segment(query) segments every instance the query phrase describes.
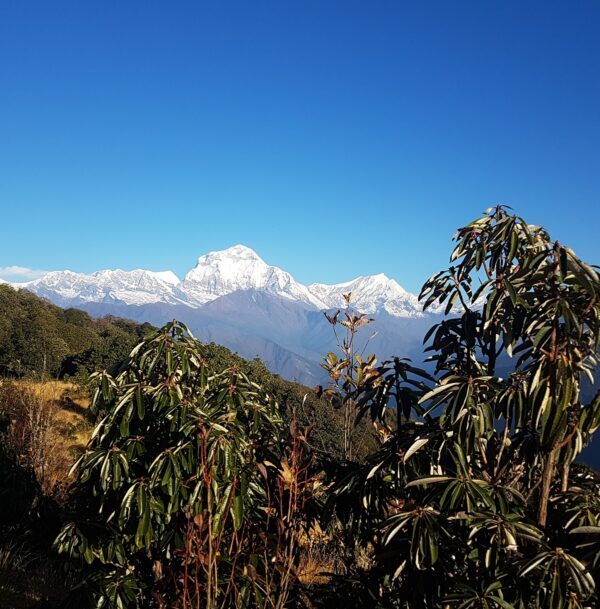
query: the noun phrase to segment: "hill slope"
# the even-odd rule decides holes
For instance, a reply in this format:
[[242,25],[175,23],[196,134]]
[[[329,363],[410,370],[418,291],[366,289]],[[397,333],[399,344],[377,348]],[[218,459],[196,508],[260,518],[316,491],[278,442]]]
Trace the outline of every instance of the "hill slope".
[[[0,285],[0,376],[38,376],[63,377],[76,374],[82,381],[91,372],[119,364],[146,333],[154,328],[150,323],[139,323],[114,317],[102,317],[95,319],[80,309],[63,309],[25,290],[16,290],[7,285]],[[310,388],[282,378],[272,373],[264,362],[257,358],[245,341],[235,338],[238,326],[233,322],[227,329],[232,341],[247,346],[247,359],[214,342],[205,342],[203,347],[206,359],[215,370],[236,366],[275,397],[288,417],[295,412],[301,424],[313,423],[315,428],[312,439],[314,448],[330,455],[340,456],[342,416],[326,401],[318,398]],[[368,425],[362,425],[356,432],[363,446],[363,455],[375,444]],[[165,313],[155,304],[150,316],[146,307],[133,308],[144,318],[150,317],[158,326]],[[194,320],[186,317],[194,310],[181,306],[177,310],[183,323]],[[211,341],[209,326],[200,340]],[[290,367],[298,366],[298,361],[292,361]],[[208,323],[209,316],[199,321]],[[270,348],[277,349],[273,342]]]

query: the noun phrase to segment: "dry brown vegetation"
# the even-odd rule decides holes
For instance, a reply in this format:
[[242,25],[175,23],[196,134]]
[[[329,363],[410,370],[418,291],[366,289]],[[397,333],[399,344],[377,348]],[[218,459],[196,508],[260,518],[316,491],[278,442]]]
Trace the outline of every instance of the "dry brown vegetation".
[[[24,472],[31,472],[31,479],[22,490],[12,489],[17,493],[32,493],[32,509],[53,519],[53,505],[58,505],[65,500],[70,482],[69,470],[89,439],[93,427],[86,416],[89,400],[84,390],[72,383],[57,381],[36,382],[29,380],[4,380],[0,381],[0,418],[10,419],[6,434],[2,439],[9,453],[14,455]],[[54,559],[49,560],[43,549],[52,542],[52,528],[56,523],[44,525],[45,521],[42,516],[42,529],[21,530],[18,526],[13,531],[9,529],[0,541],[0,609],[18,609],[32,607],[46,599],[61,598],[70,578]]]
[[84,448],[89,438],[92,427],[85,415],[90,400],[84,391],[75,384],[59,381],[40,382],[4,380],[0,382],[0,411],[9,416],[11,420],[9,442],[23,464],[32,467],[44,495],[51,495],[62,491],[67,483],[69,471],[76,457]]

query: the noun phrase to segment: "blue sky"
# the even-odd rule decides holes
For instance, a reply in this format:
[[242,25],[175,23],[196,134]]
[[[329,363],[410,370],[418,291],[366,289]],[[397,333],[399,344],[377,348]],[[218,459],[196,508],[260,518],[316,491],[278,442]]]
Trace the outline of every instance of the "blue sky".
[[70,269],[87,272],[106,267],[171,269],[182,276],[202,253],[242,242],[304,282],[348,280],[356,275],[383,272],[415,291],[427,276],[446,265],[453,230],[498,201],[512,206],[530,222],[542,224],[591,263],[599,263],[600,176],[600,4],[596,2],[328,2],[323,0],[286,2],[25,2],[4,0],[0,9],[0,268],[15,265],[36,269]]

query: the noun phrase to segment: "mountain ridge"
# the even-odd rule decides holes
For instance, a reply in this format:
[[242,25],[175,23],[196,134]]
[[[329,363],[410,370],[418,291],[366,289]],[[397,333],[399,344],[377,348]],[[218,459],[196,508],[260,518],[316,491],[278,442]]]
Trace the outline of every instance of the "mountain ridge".
[[350,306],[373,319],[364,335],[365,340],[373,334],[368,347],[380,360],[398,354],[422,361],[422,338],[430,325],[439,318],[439,308],[424,312],[416,296],[382,273],[358,277],[349,281],[335,284],[314,283],[305,286],[284,269],[266,263],[254,250],[239,244],[225,250],[210,252],[199,257],[195,266],[181,279],[171,271],[107,269],[88,274],[69,271],[53,271],[27,283],[11,284],[16,288],[28,290],[60,306],[81,308],[93,316],[115,315],[159,326],[175,318],[183,321],[200,340],[217,342],[247,358],[259,357],[274,372],[285,378],[307,384],[320,384],[328,381],[321,365],[321,355],[337,349],[335,335],[322,312],[348,308],[344,295],[352,293]]
[[199,257],[196,265],[181,279],[172,271],[106,269],[87,274],[68,270],[48,272],[41,277],[25,283],[11,283],[14,287],[25,288],[63,306],[90,303],[111,302],[129,305],[144,305],[153,303],[182,304],[197,308],[228,294],[246,290],[265,291],[318,310],[341,308],[346,306],[343,294],[349,292],[353,294],[352,307],[369,314],[384,312],[397,317],[422,317],[423,312],[416,296],[382,273],[357,277],[349,281],[335,284],[315,283],[306,285],[299,282],[289,273],[281,268],[267,263],[252,249],[239,243],[224,250],[212,251]]

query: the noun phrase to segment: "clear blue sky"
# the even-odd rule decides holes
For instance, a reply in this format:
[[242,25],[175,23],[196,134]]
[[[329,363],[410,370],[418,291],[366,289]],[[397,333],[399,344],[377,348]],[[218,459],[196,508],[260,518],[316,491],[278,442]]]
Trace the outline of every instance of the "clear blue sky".
[[360,274],[384,272],[414,291],[430,273],[446,265],[453,231],[490,205],[504,201],[531,222],[543,224],[590,262],[600,263],[600,2],[329,2],[325,0],[229,2],[30,2],[3,0],[0,9],[0,266],[20,265],[36,269],[71,269],[85,272],[112,267],[170,269],[182,276],[202,253],[242,242],[304,281],[343,281]]

